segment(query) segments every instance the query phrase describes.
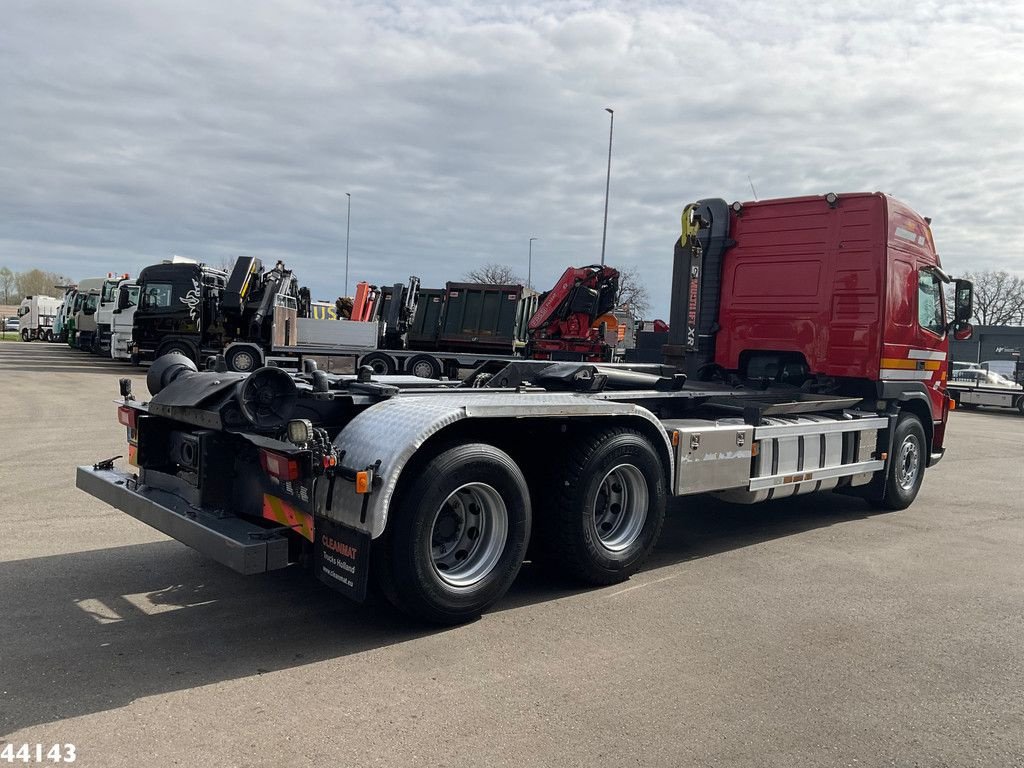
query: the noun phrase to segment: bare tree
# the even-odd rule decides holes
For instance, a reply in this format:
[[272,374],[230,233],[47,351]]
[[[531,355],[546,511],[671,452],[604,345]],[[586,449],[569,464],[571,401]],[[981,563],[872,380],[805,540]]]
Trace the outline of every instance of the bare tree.
[[965,278],[974,282],[974,315],[978,325],[1024,325],[1024,280],[1005,271],[982,271],[966,274]]
[[642,319],[650,310],[650,298],[648,290],[635,267],[626,267],[619,270],[619,290],[615,305],[618,310],[629,312],[635,319]]
[[523,279],[516,275],[510,266],[493,263],[489,263],[466,272],[464,279],[469,282],[505,285],[513,285],[524,284]]
[[0,269],[0,286],[4,293],[4,304],[10,304],[10,294],[16,285],[16,275],[6,266]]
[[57,296],[57,290],[55,286],[61,282],[63,278],[59,274],[51,272],[45,272],[39,269],[34,269],[25,272],[17,273],[15,277],[18,292],[22,297],[29,296]]
[[217,267],[230,275],[230,274],[238,257],[232,256],[222,256]]

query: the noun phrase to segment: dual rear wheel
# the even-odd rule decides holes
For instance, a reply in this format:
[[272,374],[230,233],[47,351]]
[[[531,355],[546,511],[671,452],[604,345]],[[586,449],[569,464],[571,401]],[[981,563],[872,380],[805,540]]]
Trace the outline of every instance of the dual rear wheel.
[[638,570],[656,542],[665,512],[665,472],[657,452],[643,434],[627,428],[596,429],[565,457],[555,488],[551,482],[531,489],[520,467],[506,452],[486,443],[463,444],[439,450],[401,491],[391,506],[392,519],[374,561],[377,579],[385,595],[399,609],[434,623],[453,624],[470,620],[494,604],[509,590],[521,567],[536,522],[539,550],[550,565],[577,580],[596,585],[622,582]]

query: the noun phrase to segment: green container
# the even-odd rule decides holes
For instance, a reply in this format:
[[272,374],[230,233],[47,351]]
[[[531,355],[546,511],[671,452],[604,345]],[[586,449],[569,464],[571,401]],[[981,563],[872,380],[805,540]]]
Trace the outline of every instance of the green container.
[[524,341],[520,337],[523,313],[520,306],[524,291],[523,286],[468,283],[447,283],[444,307],[437,348],[450,351],[466,351],[495,354],[512,354],[518,342]]
[[417,350],[436,350],[441,318],[444,306],[445,289],[436,288],[419,288],[416,312],[407,336],[409,349]]

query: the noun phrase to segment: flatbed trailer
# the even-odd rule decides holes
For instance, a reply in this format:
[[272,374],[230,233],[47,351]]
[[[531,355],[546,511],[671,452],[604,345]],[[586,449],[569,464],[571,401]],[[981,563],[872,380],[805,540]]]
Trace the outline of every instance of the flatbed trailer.
[[1014,409],[1024,416],[1024,389],[1020,388],[1000,387],[987,386],[978,384],[953,380],[949,382],[947,386],[951,397],[957,407],[970,408],[978,406],[994,407]]
[[940,270],[927,221],[889,197],[875,193],[734,204],[712,199],[687,206],[674,258],[673,323],[665,357],[674,365],[637,366],[527,360],[488,360],[462,381],[378,375],[368,366],[351,375],[329,375],[307,360],[298,373],[267,366],[251,373],[201,371],[184,355],[164,354],[147,371],[148,401],[137,398],[124,378],[117,417],[127,430],[129,468],[114,469],[113,459],[78,468],[78,487],[243,574],[300,564],[347,597],[364,600],[372,580],[397,608],[428,621],[449,624],[471,620],[506,594],[527,554],[583,584],[615,584],[638,572],[659,538],[668,499],[714,493],[734,503],[758,503],[825,490],[860,495],[877,508],[900,510],[914,502],[926,472],[942,458],[949,402],[944,383],[949,334],[962,334],[973,307],[970,282],[955,281],[954,318],[946,320],[942,291],[954,282]]

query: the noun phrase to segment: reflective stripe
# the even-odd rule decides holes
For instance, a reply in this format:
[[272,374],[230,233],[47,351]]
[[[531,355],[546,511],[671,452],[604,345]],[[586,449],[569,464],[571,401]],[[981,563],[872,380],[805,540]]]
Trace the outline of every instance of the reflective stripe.
[[919,380],[923,381],[932,379],[933,371],[923,370],[908,370],[889,368],[884,368],[880,370],[880,376],[883,381],[900,381]]
[[915,370],[934,371],[938,370],[940,365],[940,361],[928,360],[907,360],[896,358],[883,358],[881,361],[881,367],[885,369]]
[[945,352],[938,352],[912,349],[908,353],[908,358],[916,360],[929,360],[944,361],[947,356]]
[[268,494],[264,494],[263,501],[262,517],[279,523],[292,529],[308,540],[313,542],[313,520],[312,516],[291,506],[278,497]]

